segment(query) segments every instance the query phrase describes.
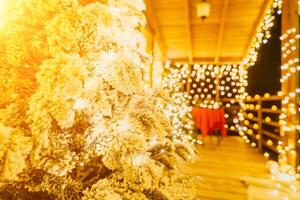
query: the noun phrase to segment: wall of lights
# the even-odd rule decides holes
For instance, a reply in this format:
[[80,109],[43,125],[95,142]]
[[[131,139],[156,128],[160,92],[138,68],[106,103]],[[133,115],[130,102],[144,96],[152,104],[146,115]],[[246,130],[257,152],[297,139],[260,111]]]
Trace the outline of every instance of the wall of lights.
[[[223,65],[219,66],[213,65],[198,65],[193,65],[189,81],[191,85],[190,96],[191,102],[193,106],[197,106],[207,108],[217,108],[222,105],[220,100],[224,98],[228,98],[243,99],[247,94],[244,88],[248,85],[247,80],[248,76],[247,71],[242,66],[234,64],[232,65]],[[231,105],[227,105],[228,107]]]
[[194,122],[192,118],[192,107],[190,106],[189,97],[188,93],[184,91],[184,85],[183,81],[184,77],[188,74],[188,66],[172,65],[170,62],[167,62],[165,66],[165,75],[163,79],[162,85],[165,90],[170,96],[172,103],[165,105],[163,109],[166,115],[170,118],[172,125],[174,129],[174,135],[173,133],[174,140],[180,140],[184,139],[192,144],[190,145],[198,144],[202,144],[201,140],[197,139],[194,129]]
[[[179,88],[186,91],[187,87],[187,84],[190,84],[190,89],[188,97],[192,106],[196,106],[206,108],[217,108],[222,104],[220,100],[222,98],[227,98],[244,99],[247,95],[245,89],[247,85],[248,72],[242,66],[234,64],[232,65],[223,65],[219,66],[213,65],[204,65],[196,64],[192,65],[176,63],[174,69],[171,69],[171,73],[173,77],[174,81],[169,81],[169,84],[173,84],[176,78],[180,77],[182,82],[174,89],[179,91]],[[168,63],[165,68],[167,69],[169,68]],[[230,102],[229,100],[228,105],[229,106]]]
[[[234,64],[230,65],[223,65],[219,66],[213,65],[204,65],[196,64],[192,65],[176,63],[171,65],[169,61],[165,67],[168,72],[163,81],[165,90],[171,94],[175,92],[182,92],[187,101],[188,104],[193,107],[197,107],[213,109],[217,109],[221,107],[225,108],[225,116],[227,123],[225,127],[232,131],[238,132],[239,124],[239,119],[238,115],[240,115],[239,110],[240,104],[247,95],[245,89],[248,83],[247,84],[248,73],[242,66]],[[188,83],[190,86],[190,92],[187,91]]]

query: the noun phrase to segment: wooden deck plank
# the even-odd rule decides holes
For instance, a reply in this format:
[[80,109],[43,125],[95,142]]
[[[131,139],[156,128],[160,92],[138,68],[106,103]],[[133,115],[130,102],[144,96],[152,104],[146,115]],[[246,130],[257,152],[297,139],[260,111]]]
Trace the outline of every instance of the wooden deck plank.
[[180,166],[180,169],[182,173],[193,176],[199,176],[204,179],[204,183],[200,185],[197,191],[197,194],[200,200],[242,200],[247,199],[247,188],[241,181],[241,177],[247,176],[260,178],[264,178],[268,177],[268,173],[265,164],[266,161],[262,154],[256,149],[251,148],[249,145],[245,144],[240,137],[231,136],[226,138],[221,141],[221,145],[217,146],[215,139],[211,141],[207,138],[204,146],[199,146],[197,150],[199,154],[194,161]]

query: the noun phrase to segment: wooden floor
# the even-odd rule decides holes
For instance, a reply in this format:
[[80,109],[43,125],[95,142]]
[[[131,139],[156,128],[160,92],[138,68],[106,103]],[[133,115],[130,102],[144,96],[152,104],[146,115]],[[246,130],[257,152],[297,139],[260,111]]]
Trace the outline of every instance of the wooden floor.
[[262,154],[255,149],[244,143],[240,137],[235,136],[231,136],[222,140],[220,146],[217,146],[216,137],[211,143],[209,140],[205,142],[205,145],[197,148],[199,154],[194,162],[183,165],[180,170],[185,174],[196,176],[200,176],[204,179],[204,183],[199,188],[197,192],[199,199],[204,200],[242,200],[247,199],[247,187],[241,182],[241,177],[246,176],[262,178],[266,178],[268,175],[265,165],[266,161]]

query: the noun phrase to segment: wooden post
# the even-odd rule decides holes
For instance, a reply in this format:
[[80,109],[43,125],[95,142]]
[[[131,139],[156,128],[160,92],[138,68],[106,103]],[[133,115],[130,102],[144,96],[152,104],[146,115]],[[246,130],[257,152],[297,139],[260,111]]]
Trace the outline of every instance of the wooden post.
[[215,66],[219,68],[218,73],[216,73],[216,83],[215,87],[216,93],[216,99],[215,99],[218,104],[220,101],[220,77],[219,77],[221,72],[220,69],[220,65],[217,65]]
[[187,87],[186,91],[189,95],[190,94],[191,86],[191,82],[188,81],[191,79],[191,74],[193,69],[193,65],[191,64],[190,63],[192,62],[189,62],[188,66],[189,64],[188,69],[189,67],[189,73],[187,77]]
[[[296,150],[295,152],[297,137],[297,131],[294,127],[299,124],[299,112],[298,107],[299,97],[299,93],[296,93],[296,89],[299,88],[299,71],[290,74],[291,75],[287,80],[283,82],[281,87],[283,95],[283,99],[288,99],[287,103],[283,102],[282,106],[283,110],[286,115],[285,122],[286,120],[286,125],[281,126],[281,133],[285,139],[284,143],[285,147],[288,147],[287,158],[287,162],[294,167],[296,167]],[[297,0],[283,0],[282,17],[282,34],[286,34],[289,29],[295,28],[296,32],[289,34],[282,42],[282,46],[288,41],[293,38],[295,38],[296,34],[299,33],[299,26],[298,5]],[[282,60],[281,58],[282,65],[288,63],[289,60],[299,58],[299,45],[297,40],[296,43],[296,49],[289,54],[284,56],[282,55]],[[291,70],[289,69],[287,70],[282,70],[282,77]]]
[[262,128],[263,130],[262,123],[263,119],[262,112],[262,101],[260,98],[257,102],[258,106],[259,104],[259,109],[257,110],[258,126],[259,126],[258,131],[259,138],[258,141],[257,140],[259,150],[262,151],[262,140],[263,142],[262,133]]

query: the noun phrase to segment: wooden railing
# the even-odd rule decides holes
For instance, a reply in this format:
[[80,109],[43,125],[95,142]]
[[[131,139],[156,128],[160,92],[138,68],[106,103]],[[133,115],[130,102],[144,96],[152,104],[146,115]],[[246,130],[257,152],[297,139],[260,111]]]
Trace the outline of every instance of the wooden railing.
[[229,107],[224,106],[226,114],[235,110],[234,113],[242,113],[242,120],[240,120],[238,126],[240,127],[235,129],[231,127],[228,127],[229,131],[237,132],[245,138],[247,142],[251,143],[252,146],[257,146],[260,150],[277,154],[278,152],[278,147],[284,139],[280,134],[280,120],[279,120],[281,112],[281,96],[267,96],[265,97],[258,97],[244,100],[241,108],[239,102],[234,99],[228,98],[222,99],[223,105],[226,105],[226,103],[231,102],[231,106]]
[[268,97],[263,97],[247,99],[243,102],[246,104],[241,108],[241,112],[244,114],[245,120],[241,122],[241,125],[247,125],[248,130],[244,133],[249,137],[255,142],[260,150],[267,149],[273,151],[274,153],[278,153],[278,149],[277,146],[282,142],[283,138],[280,134],[280,128],[279,117],[281,113],[281,96],[270,96]]

